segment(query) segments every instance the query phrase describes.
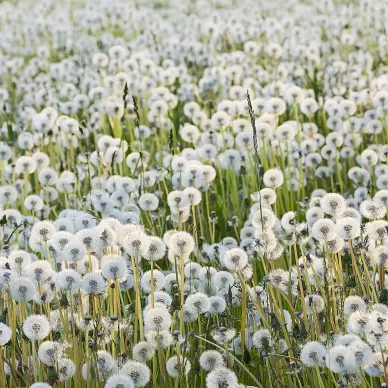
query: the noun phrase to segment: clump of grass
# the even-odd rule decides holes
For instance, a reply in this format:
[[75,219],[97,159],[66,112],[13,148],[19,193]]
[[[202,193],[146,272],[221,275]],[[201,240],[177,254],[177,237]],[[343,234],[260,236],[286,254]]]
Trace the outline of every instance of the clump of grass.
[[0,255],[0,387],[109,387],[205,387],[209,388],[276,387],[386,387],[387,381],[388,328],[388,251],[387,82],[384,5],[377,1],[308,4],[297,0],[287,4],[164,2],[83,2],[61,4],[33,2],[0,3],[2,38],[0,57]]

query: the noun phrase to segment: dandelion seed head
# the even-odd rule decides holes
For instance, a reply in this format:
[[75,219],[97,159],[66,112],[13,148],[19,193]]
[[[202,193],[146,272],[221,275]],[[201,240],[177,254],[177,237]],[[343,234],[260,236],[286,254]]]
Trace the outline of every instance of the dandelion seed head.
[[199,360],[201,368],[209,372],[215,369],[217,369],[224,366],[225,362],[221,353],[217,351],[213,350],[207,350],[202,353]]
[[151,374],[149,368],[146,364],[135,361],[130,360],[123,365],[121,369],[121,373],[127,375],[132,379],[135,386],[138,387],[143,387],[149,382]]
[[105,388],[134,388],[135,386],[133,379],[129,376],[122,374],[114,374],[107,379],[105,386]]
[[212,371],[207,375],[206,380],[206,388],[219,388],[224,387],[231,388],[237,386],[237,377],[235,373],[229,369],[225,367],[220,367],[222,368],[217,368]]
[[239,248],[232,248],[228,250],[227,250],[224,255],[223,260],[224,265],[228,270],[233,271],[241,270],[248,262],[248,257],[245,251]]
[[45,315],[30,315],[23,323],[22,329],[24,334],[31,340],[41,340],[48,336],[51,330],[50,323]]
[[11,295],[14,300],[20,302],[26,302],[31,301],[36,291],[36,287],[35,285],[29,278],[25,277],[19,277],[12,280],[11,285]]
[[331,371],[335,373],[339,373],[352,370],[355,367],[356,363],[354,355],[351,350],[347,347],[342,345],[338,345],[330,348],[328,351],[326,358],[326,365]]
[[312,236],[316,239],[320,241],[326,241],[333,240],[336,234],[335,225],[333,221],[329,219],[318,219],[313,225],[311,230]]
[[12,333],[12,329],[8,326],[3,323],[0,323],[0,345],[3,346],[8,343],[11,339]]
[[[166,368],[168,375],[174,378],[178,377],[179,375],[178,357],[176,356],[172,356],[174,357],[169,358],[166,363]],[[181,356],[179,358],[180,369],[183,374],[186,375],[190,372],[191,368],[191,364],[189,360],[185,357]]]
[[106,283],[101,275],[97,273],[88,273],[86,274],[85,274],[81,281],[80,285],[83,290],[88,294],[96,295],[100,294],[104,292],[106,288]]
[[144,321],[145,327],[149,330],[167,330],[171,327],[172,319],[170,313],[164,308],[160,307],[156,307],[150,309],[144,313]]
[[303,346],[300,357],[304,365],[309,367],[313,367],[317,365],[322,367],[325,363],[326,355],[326,347],[319,342],[313,341],[309,342]]

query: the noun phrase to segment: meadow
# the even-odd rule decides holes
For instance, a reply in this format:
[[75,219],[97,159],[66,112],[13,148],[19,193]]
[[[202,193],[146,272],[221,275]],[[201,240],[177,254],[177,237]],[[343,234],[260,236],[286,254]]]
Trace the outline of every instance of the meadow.
[[385,388],[388,383],[388,0],[73,0],[1,0],[0,6],[0,388],[329,388],[340,387]]

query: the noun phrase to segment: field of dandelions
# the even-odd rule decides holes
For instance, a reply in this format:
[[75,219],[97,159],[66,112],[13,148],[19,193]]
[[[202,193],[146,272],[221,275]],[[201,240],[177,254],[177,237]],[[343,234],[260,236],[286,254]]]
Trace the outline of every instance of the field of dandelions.
[[59,0],[10,0],[0,4],[0,388],[275,388],[388,387],[388,0]]

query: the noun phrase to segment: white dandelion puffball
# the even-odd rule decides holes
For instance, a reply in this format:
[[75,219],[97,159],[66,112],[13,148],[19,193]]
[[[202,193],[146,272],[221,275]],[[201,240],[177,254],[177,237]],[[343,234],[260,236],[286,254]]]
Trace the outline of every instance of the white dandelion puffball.
[[51,330],[51,326],[49,321],[45,315],[31,315],[24,321],[22,326],[23,332],[29,340],[41,340],[48,336]]

